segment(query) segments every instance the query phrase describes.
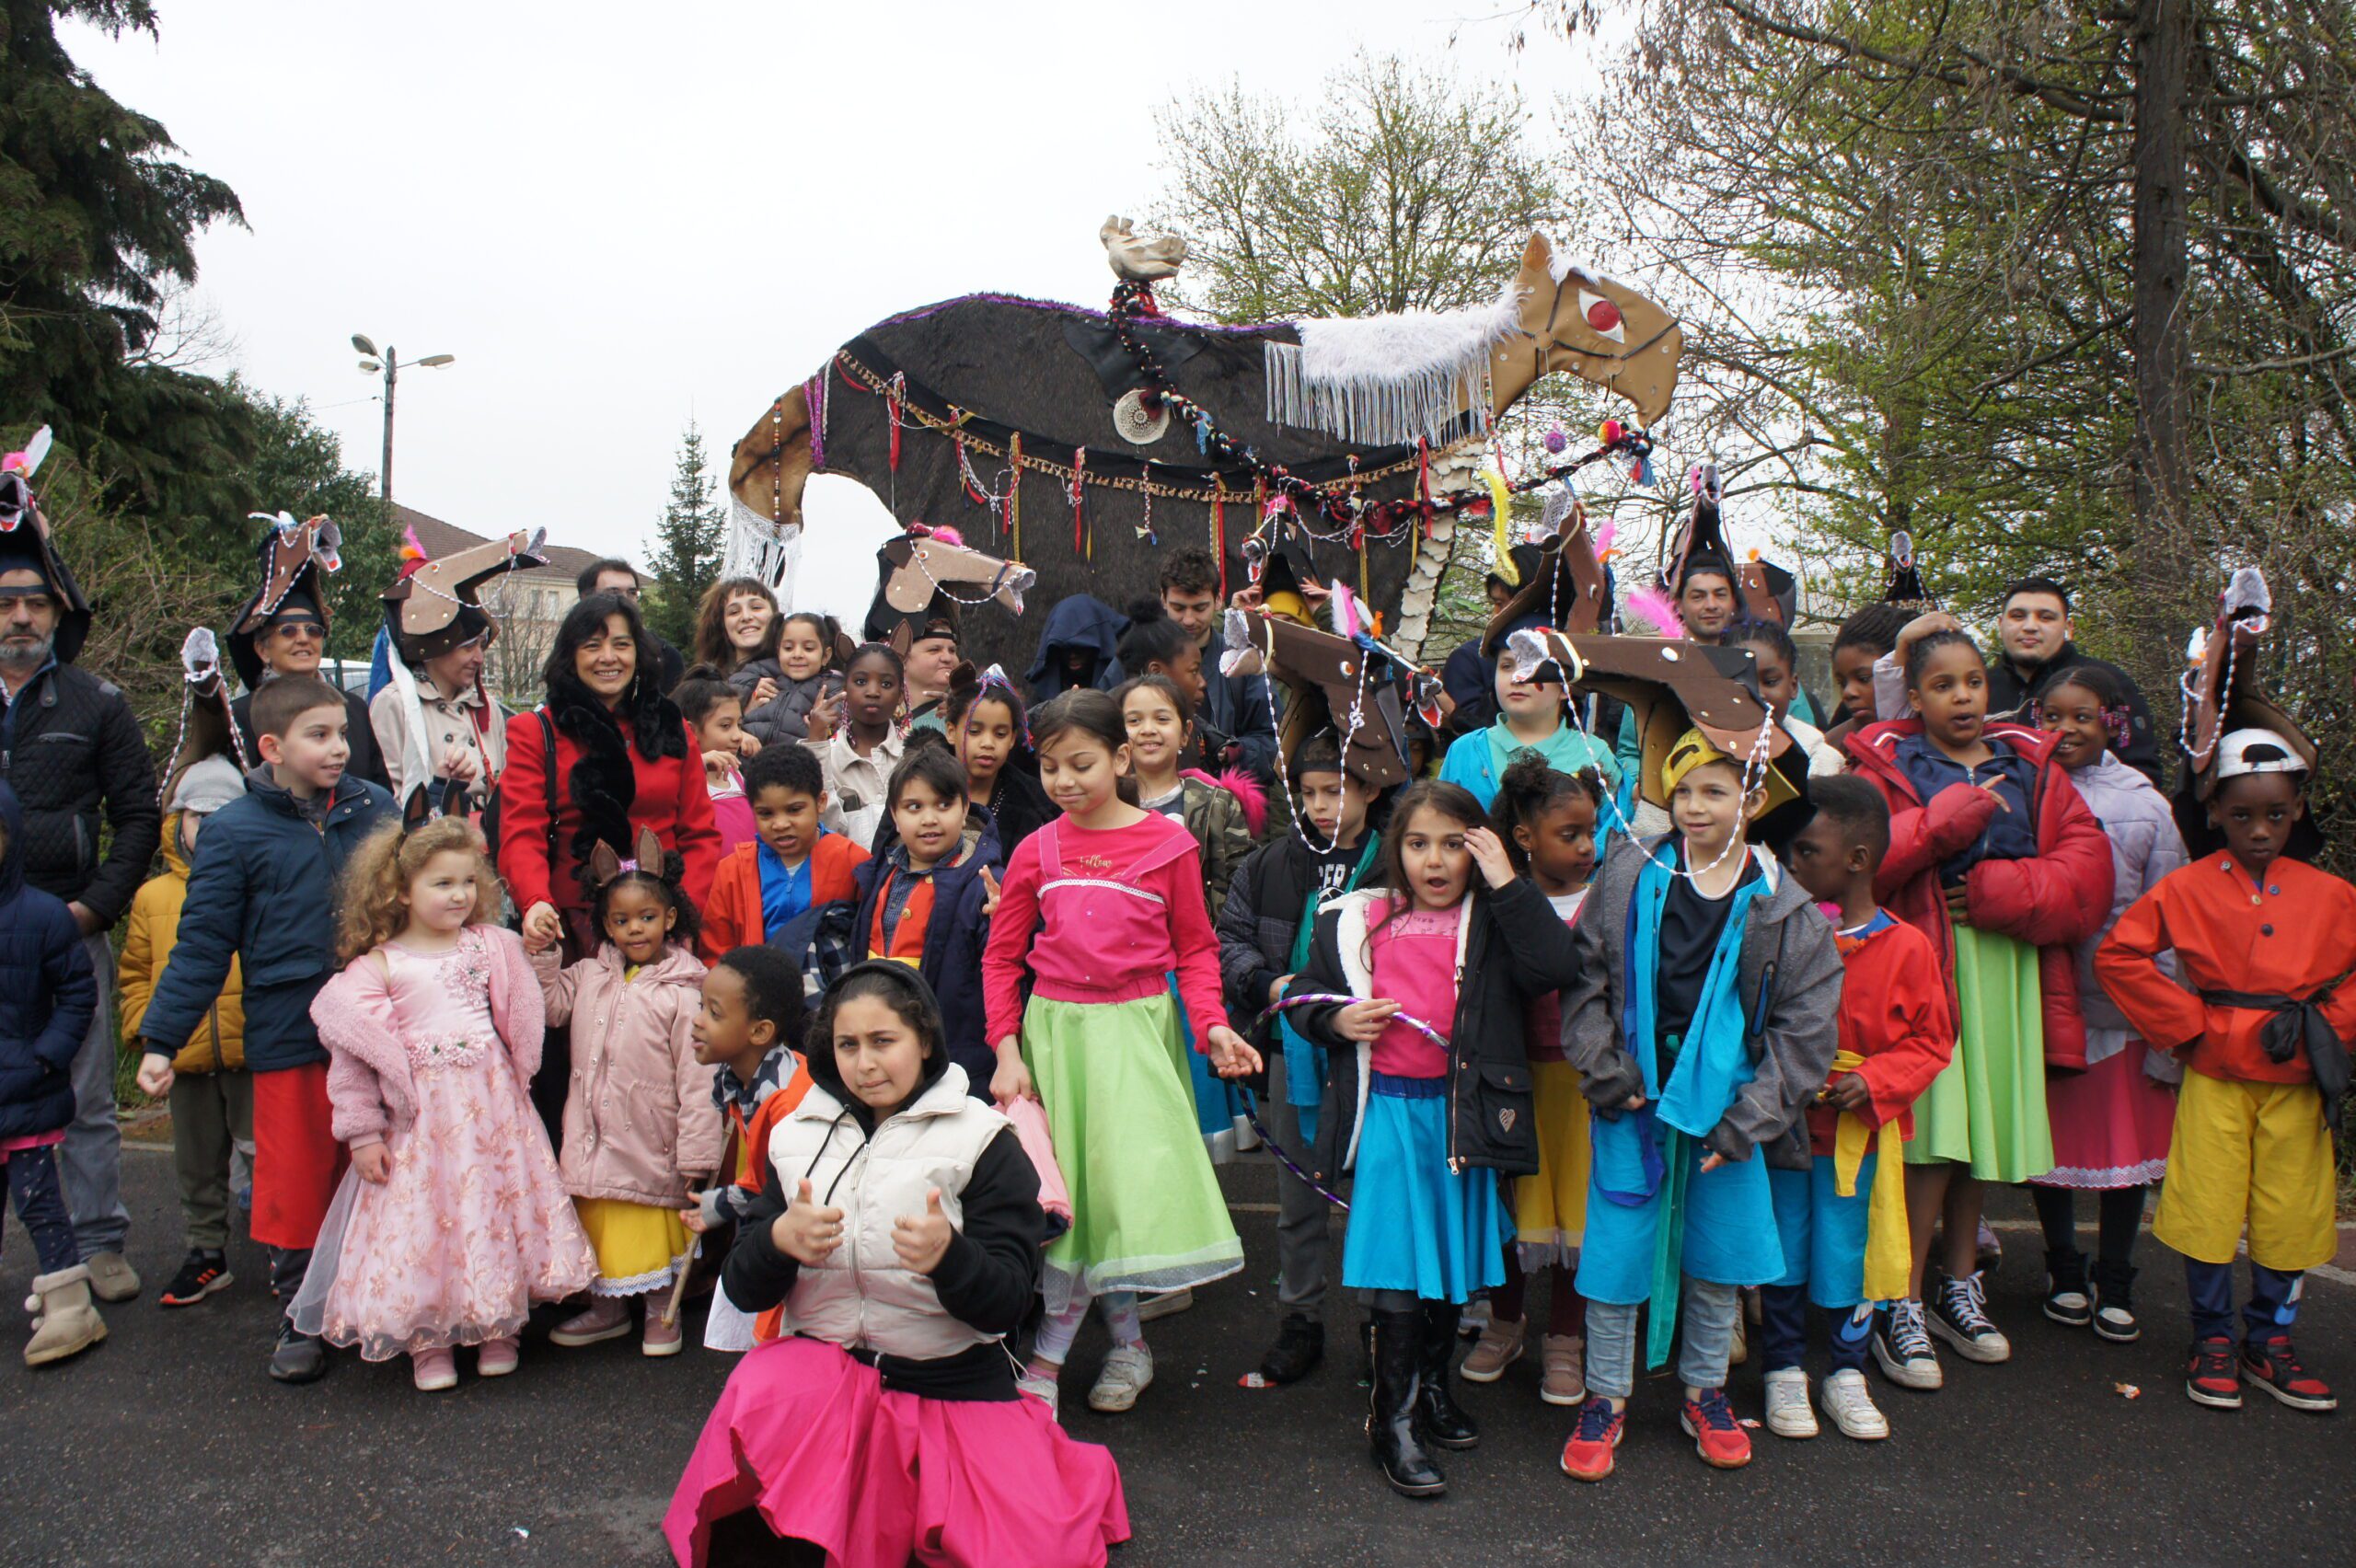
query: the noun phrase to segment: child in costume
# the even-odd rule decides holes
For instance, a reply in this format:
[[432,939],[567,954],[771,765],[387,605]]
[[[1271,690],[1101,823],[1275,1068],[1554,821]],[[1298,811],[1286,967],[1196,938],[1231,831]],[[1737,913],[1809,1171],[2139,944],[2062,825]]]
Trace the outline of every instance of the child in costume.
[[743,726],[743,697],[731,685],[719,679],[698,678],[683,681],[670,695],[697,737],[723,858],[738,847],[754,841],[758,834],[740,769],[744,756],[759,748]]
[[[2337,1246],[2332,1128],[2350,1078],[2346,1042],[2356,1030],[2356,887],[2283,853],[2305,810],[2306,763],[2285,734],[2245,727],[2216,744],[2209,818],[2226,844],[2165,877],[2120,916],[2095,957],[2100,983],[2138,1036],[2186,1062],[2154,1236],[2185,1256],[2193,1326],[2187,1388],[2192,1401],[2216,1408],[2239,1408],[2245,1381],[2296,1410],[2336,1409],[2330,1387],[2302,1366],[2292,1342],[2304,1271],[2331,1260]],[[2233,1336],[2234,1273],[2246,1227],[2252,1279],[2237,1364]],[[2159,966],[2172,950],[2187,990]]]
[[1785,1273],[1764,1147],[1784,1134],[1822,1085],[1835,1055],[1842,970],[1831,932],[1807,894],[1769,855],[1745,843],[1745,823],[1769,807],[1782,778],[1757,759],[1746,765],[1690,729],[1664,754],[1660,783],[1674,831],[1661,840],[1620,845],[1605,860],[1573,932],[1579,974],[1564,994],[1565,1049],[1594,1113],[1585,1238],[1576,1284],[1588,1304],[1587,1398],[1560,1463],[1572,1478],[1593,1482],[1611,1474],[1638,1366],[1637,1317],[1649,1306],[1645,1366],[1661,1366],[1682,1317],[1681,1424],[1707,1465],[1735,1469],[1750,1462],[1750,1447],[1723,1389],[1743,1286],[1768,1286]]
[[691,1245],[681,1216],[690,1193],[720,1170],[723,1132],[712,1098],[712,1069],[698,1061],[691,1039],[705,968],[690,949],[697,933],[697,913],[678,889],[676,859],[666,859],[657,838],[641,830],[634,861],[622,862],[602,843],[593,851],[594,919],[604,939],[595,955],[563,969],[553,947],[533,955],[552,1029],[571,1026],[572,1061],[560,1148],[564,1181],[597,1253],[593,1305],[552,1331],[550,1343],[572,1348],[623,1336],[630,1331],[629,1297],[649,1296],[641,1348],[647,1356],[676,1355],[684,1345],[678,1324],[664,1321],[653,1293],[667,1292]]
[[[1318,912],[1326,900],[1363,886],[1380,885],[1384,876],[1380,839],[1367,821],[1375,793],[1345,767],[1340,742],[1330,731],[1307,736],[1295,750],[1288,769],[1306,831],[1289,831],[1255,850],[1239,867],[1217,922],[1225,997],[1231,1018],[1255,1018],[1280,999],[1292,977],[1307,965]],[[1330,1230],[1327,1201],[1287,1166],[1278,1165],[1278,1304],[1284,1313],[1277,1338],[1256,1369],[1263,1383],[1280,1386],[1299,1380],[1322,1358],[1324,1337],[1322,1318]],[[1265,1104],[1276,1138],[1297,1159],[1316,1137],[1325,1079],[1324,1053],[1279,1014],[1254,1041],[1271,1067]]]
[[1345,894],[1319,913],[1310,966],[1292,980],[1288,997],[1349,996],[1349,1003],[1308,1002],[1295,1008],[1299,1031],[1334,1054],[1318,1141],[1341,1155],[1320,1163],[1357,1172],[1342,1274],[1345,1286],[1368,1293],[1373,1324],[1374,1374],[1367,1431],[1388,1482],[1403,1496],[1438,1496],[1447,1482],[1426,1447],[1472,1448],[1479,1432],[1449,1387],[1459,1323],[1470,1294],[1503,1284],[1503,1250],[1513,1229],[1497,1176],[1537,1171],[1540,1157],[1524,1040],[1530,1001],[1572,980],[1571,935],[1533,882],[1517,877],[1503,843],[1469,791],[1445,781],[1409,784],[1395,801],[1384,846],[1391,891]]
[[763,748],[744,763],[743,777],[756,830],[756,839],[725,854],[715,872],[712,893],[701,914],[699,951],[708,963],[736,947],[772,940],[809,909],[858,896],[857,872],[870,857],[865,847],[822,825],[830,800],[817,756],[804,747],[786,744]]
[[[2046,1316],[2067,1326],[2085,1327],[2113,1343],[2132,1343],[2141,1333],[2131,1306],[2134,1247],[2142,1219],[2146,1190],[2164,1177],[2182,1066],[2165,1053],[2150,1050],[2103,991],[2094,971],[2095,953],[2121,913],[2186,861],[2185,850],[2167,801],[2144,774],[2123,760],[2118,750],[2131,732],[2131,710],[2109,669],[2092,663],[2075,665],[2048,685],[2037,702],[2042,726],[2056,736],[2054,754],[2108,837],[2114,863],[2114,888],[2108,919],[2078,946],[2079,1001],[2086,1030],[2086,1071],[2049,1077],[2046,1095],[2056,1163],[2031,1189],[2047,1247]],[[2097,1193],[2098,1247],[2090,1282],[2086,1258],[2076,1243],[2074,1193]]]
[[976,1100],[943,1048],[939,1012],[921,978],[902,964],[874,961],[855,966],[830,988],[814,1024],[811,1092],[769,1135],[768,1177],[728,1258],[723,1289],[748,1309],[783,1305],[796,1332],[760,1345],[734,1368],[680,1478],[664,1528],[680,1564],[701,1564],[717,1543],[814,1542],[840,1568],[899,1568],[913,1561],[955,1568],[1093,1568],[1130,1532],[1117,1469],[1105,1449],[1068,1440],[1045,1404],[1020,1395],[1003,1338],[1020,1325],[1037,1284],[1046,1228],[1036,1173],[1004,1116]]
[[1485,811],[1496,801],[1504,773],[1520,752],[1535,749],[1553,769],[1569,775],[1592,769],[1604,778],[1607,790],[1617,791],[1623,770],[1613,747],[1567,721],[1569,693],[1561,666],[1549,661],[1523,679],[1514,659],[1498,659],[1494,683],[1499,715],[1487,728],[1460,736],[1448,747],[1439,778],[1466,788]]
[[1091,1299],[1100,1300],[1115,1343],[1088,1399],[1093,1410],[1127,1411],[1152,1378],[1152,1359],[1137,1316],[1136,1291],[1174,1291],[1238,1272],[1242,1251],[1203,1146],[1178,1054],[1182,1002],[1197,1043],[1225,1078],[1259,1070],[1260,1057],[1229,1025],[1219,1002],[1218,951],[1204,901],[1199,849],[1183,827],[1135,804],[1127,738],[1118,708],[1106,694],[1080,689],[1052,699],[1033,719],[1045,790],[1065,814],[1028,838],[1009,865],[982,964],[987,1027],[999,1060],[990,1092],[1001,1103],[1026,1093],[1042,1101],[1073,1205],[1073,1226],[1047,1250],[1043,1286],[1047,1315],[1034,1345],[1024,1386],[1052,1402],[1062,1366]]
[[[1461,1368],[1468,1381],[1496,1382],[1526,1348],[1525,1306],[1529,1273],[1543,1268],[1550,1283],[1550,1321],[1542,1340],[1542,1401],[1574,1409],[1584,1401],[1585,1304],[1575,1288],[1574,1271],[1584,1231],[1589,1170],[1589,1116],[1577,1073],[1564,1056],[1560,994],[1553,991],[1535,997],[1529,1009],[1527,1035],[1540,1169],[1515,1183],[1516,1234],[1504,1257],[1505,1282],[1489,1295],[1490,1317]],[[1514,865],[1533,882],[1566,928],[1576,923],[1596,866],[1604,787],[1592,769],[1572,776],[1553,769],[1539,755],[1525,754],[1505,770],[1494,816]]]
[[479,1374],[495,1378],[516,1369],[522,1329],[534,1304],[561,1300],[589,1286],[597,1266],[528,1093],[543,1042],[543,998],[517,936],[496,925],[500,887],[470,823],[447,818],[381,827],[352,859],[340,946],[347,965],[322,991],[311,1009],[330,1055],[328,1088],[335,1136],[351,1149],[351,1164],[320,1230],[316,1259],[289,1312],[296,1329],[378,1361],[407,1353],[419,1390],[445,1390],[456,1385],[454,1348],[479,1345]]
[[968,800],[990,813],[1003,856],[1010,857],[1022,842],[1057,813],[1034,775],[1025,703],[996,664],[977,673],[962,664],[943,705],[944,719],[954,752],[967,770]]
[[1876,1440],[1889,1433],[1863,1377],[1877,1301],[1905,1297],[1912,1270],[1900,1147],[1911,1128],[1910,1107],[1952,1058],[1955,1033],[1934,954],[1923,934],[1877,905],[1874,881],[1889,846],[1889,812],[1878,790],[1865,779],[1844,777],[1814,781],[1808,804],[1813,813],[1788,847],[1791,876],[1810,897],[1834,908],[1843,979],[1831,1080],[1798,1124],[1770,1150],[1769,1178],[1785,1267],[1781,1278],[1761,1288],[1767,1429],[1787,1438],[1813,1437],[1819,1430],[1803,1365],[1809,1302],[1834,1314],[1831,1371],[1822,1387],[1823,1407],[1840,1431],[1856,1440]]
[[844,669],[843,722],[827,739],[811,738],[803,743],[814,750],[822,764],[825,798],[821,820],[827,830],[846,836],[863,853],[870,851],[885,813],[885,786],[904,749],[905,676],[902,657],[889,645],[872,642],[860,646]]
[[[1987,720],[1987,671],[1976,644],[1944,617],[1924,617],[1902,632],[1897,655],[1915,718],[1881,721],[1855,732],[1846,744],[1856,770],[1878,787],[1891,809],[1891,846],[1876,882],[1883,904],[1930,939],[1950,992],[1959,1032],[1953,1060],[1914,1105],[1914,1135],[1905,1147],[1910,1235],[1916,1257],[1914,1287],[1877,1324],[1874,1353],[1894,1383],[1929,1391],[1943,1382],[1931,1335],[1980,1364],[2008,1360],[2010,1343],[1988,1318],[1977,1251],[1984,1182],[2027,1182],[2055,1166],[2046,1090],[2048,1072],[2084,1071],[2086,1036],[2078,1007],[2076,947],[2108,917],[2114,871],[2108,840],[2053,755],[2054,736],[2022,724]],[[1934,1268],[1929,1255],[1934,1231],[1944,1231],[1944,1251]]]

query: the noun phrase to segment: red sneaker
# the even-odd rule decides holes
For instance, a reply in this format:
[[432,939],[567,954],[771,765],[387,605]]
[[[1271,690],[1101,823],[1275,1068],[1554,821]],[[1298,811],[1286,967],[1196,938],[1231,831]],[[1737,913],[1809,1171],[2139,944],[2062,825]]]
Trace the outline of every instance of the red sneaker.
[[2195,1403],[2223,1410],[2240,1410],[2244,1401],[2236,1369],[2233,1343],[2228,1336],[2215,1336],[2196,1341],[2189,1351],[2186,1388],[2189,1396]]
[[2246,1342],[2241,1351],[2240,1368],[2244,1380],[2264,1389],[2280,1401],[2294,1409],[2319,1412],[2336,1410],[2338,1401],[2327,1383],[2305,1370],[2298,1359],[2287,1334],[2276,1335],[2260,1343]]
[[1624,1433],[1624,1409],[1615,1410],[1608,1398],[1593,1394],[1581,1405],[1575,1429],[1564,1450],[1560,1465],[1565,1474],[1576,1480],[1588,1482],[1599,1482],[1612,1472],[1615,1451]]
[[1730,1470],[1745,1467],[1751,1458],[1751,1445],[1720,1388],[1703,1390],[1699,1397],[1684,1400],[1680,1419],[1683,1431],[1695,1439],[1696,1449],[1703,1460],[1713,1468]]

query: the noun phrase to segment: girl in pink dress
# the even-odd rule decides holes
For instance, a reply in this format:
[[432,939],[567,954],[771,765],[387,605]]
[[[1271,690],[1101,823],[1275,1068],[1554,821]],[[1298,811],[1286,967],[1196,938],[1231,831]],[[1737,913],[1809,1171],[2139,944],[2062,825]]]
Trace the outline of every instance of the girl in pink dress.
[[365,843],[352,860],[341,949],[348,966],[322,990],[311,1011],[330,1056],[328,1085],[335,1137],[351,1147],[352,1165],[322,1226],[312,1266],[290,1312],[302,1330],[379,1361],[408,1353],[420,1390],[447,1389],[456,1384],[454,1346],[479,1346],[479,1373],[497,1377],[515,1369],[521,1329],[534,1302],[560,1300],[588,1287],[596,1263],[527,1093],[544,1031],[541,991],[514,934],[488,923],[498,912],[499,884],[469,823],[446,817],[418,826],[388,825]]

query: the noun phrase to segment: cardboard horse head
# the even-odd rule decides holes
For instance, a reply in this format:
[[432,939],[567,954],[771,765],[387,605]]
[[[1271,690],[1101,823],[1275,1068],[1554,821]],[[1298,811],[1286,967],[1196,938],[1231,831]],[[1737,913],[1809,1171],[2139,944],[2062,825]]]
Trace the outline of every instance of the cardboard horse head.
[[[2178,744],[2183,763],[2172,805],[2188,850],[2196,858],[2223,848],[2223,836],[2209,820],[2209,808],[2219,784],[2216,765],[2220,742],[2236,730],[2258,728],[2279,733],[2311,777],[2318,762],[2318,749],[2297,722],[2267,691],[2261,671],[2263,640],[2270,626],[2270,590],[2257,568],[2242,568],[2232,574],[2213,626],[2195,631],[2188,650],[2188,671],[2183,680]],[[2311,860],[2323,846],[2321,834],[2309,814],[2292,829],[2285,852]]]
[[1024,595],[1036,583],[1036,574],[1020,561],[1003,560],[965,547],[953,535],[916,529],[886,542],[878,552],[878,589],[865,618],[864,634],[869,640],[888,642],[904,656],[926,626],[943,626],[962,642],[961,609],[993,602],[1018,617],[1024,609]]

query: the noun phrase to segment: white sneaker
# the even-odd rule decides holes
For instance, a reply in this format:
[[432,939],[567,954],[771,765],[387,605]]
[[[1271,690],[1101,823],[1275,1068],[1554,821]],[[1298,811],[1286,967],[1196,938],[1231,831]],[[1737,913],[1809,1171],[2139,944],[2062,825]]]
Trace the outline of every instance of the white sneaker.
[[1107,1355],[1087,1399],[1090,1408],[1100,1412],[1114,1413],[1129,1411],[1153,1379],[1153,1363],[1150,1350],[1141,1342],[1132,1344],[1115,1345]]
[[1037,1377],[1026,1368],[1017,1375],[1018,1395],[1028,1395],[1040,1400],[1046,1405],[1052,1415],[1059,1415],[1059,1383],[1055,1380]]
[[1838,1430],[1852,1439],[1863,1441],[1880,1440],[1889,1435],[1888,1422],[1872,1401],[1864,1373],[1851,1367],[1834,1372],[1822,1384],[1820,1399],[1826,1412]]
[[1150,1321],[1191,1310],[1195,1304],[1195,1298],[1189,1286],[1176,1290],[1145,1297],[1138,1302],[1138,1312],[1139,1321]]
[[1809,1400],[1807,1375],[1800,1368],[1785,1368],[1764,1374],[1765,1424],[1769,1430],[1780,1436],[1792,1439],[1811,1439],[1819,1434],[1819,1426]]

